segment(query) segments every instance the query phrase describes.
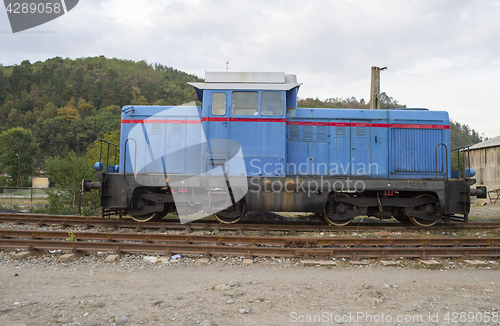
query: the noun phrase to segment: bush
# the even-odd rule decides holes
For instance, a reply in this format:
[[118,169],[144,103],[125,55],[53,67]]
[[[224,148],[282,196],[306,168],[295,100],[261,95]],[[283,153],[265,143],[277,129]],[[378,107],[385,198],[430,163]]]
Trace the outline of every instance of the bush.
[[0,176],[0,193],[3,193],[4,189],[3,187],[7,187],[8,185],[8,177],[4,176]]

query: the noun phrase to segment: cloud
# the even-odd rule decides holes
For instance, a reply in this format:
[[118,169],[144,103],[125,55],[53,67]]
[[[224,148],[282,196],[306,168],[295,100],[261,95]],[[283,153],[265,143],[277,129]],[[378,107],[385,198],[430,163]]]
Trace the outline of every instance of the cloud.
[[401,103],[414,107],[448,110],[452,118],[492,137],[497,136],[500,96],[498,90],[500,71],[500,1],[430,1],[365,0],[343,1],[250,0],[244,1],[216,0],[159,0],[155,1],[107,0],[86,0],[62,17],[32,30],[14,35],[8,33],[9,27],[4,23],[5,12],[0,13],[1,60],[4,65],[17,64],[26,58],[35,61],[57,56],[74,58],[101,55],[139,61],[158,62],[203,77],[205,71],[225,70],[227,60],[231,71],[281,71],[297,74],[299,82],[305,83],[298,94],[302,97],[352,97],[369,99],[370,66],[388,66],[390,70],[382,72],[382,89]]

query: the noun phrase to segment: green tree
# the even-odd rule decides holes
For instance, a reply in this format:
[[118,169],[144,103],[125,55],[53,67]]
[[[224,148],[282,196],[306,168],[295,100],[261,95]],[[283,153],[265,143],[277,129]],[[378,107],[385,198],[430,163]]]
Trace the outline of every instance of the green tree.
[[53,103],[49,101],[45,106],[42,112],[42,118],[44,119],[48,119],[55,118],[57,115],[57,108]]
[[80,155],[72,151],[71,151],[65,156],[45,157],[45,167],[50,176],[50,180],[54,183],[56,187],[61,188],[77,189],[84,178],[89,179],[91,178],[93,173],[91,168],[87,163],[87,159],[85,155]]
[[11,109],[7,117],[6,121],[6,125],[11,128],[24,126],[23,125],[24,123],[24,115],[21,113],[16,109]]
[[8,80],[2,71],[0,71],[0,104],[2,104],[6,97],[7,96]]
[[81,117],[84,118],[91,115],[95,110],[95,109],[92,105],[88,103],[82,98],[80,98],[78,102],[78,104],[77,109]]
[[[56,211],[60,214],[72,214],[77,212],[78,206],[78,197],[79,191],[69,190],[70,189],[78,189],[83,179],[91,179],[93,176],[93,171],[87,163],[88,160],[85,155],[81,155],[71,151],[66,155],[62,156],[50,157],[45,157],[45,166],[50,176],[50,180],[54,183],[56,187],[66,189],[55,192],[48,192],[49,204],[49,211],[52,212]],[[90,192],[82,195],[81,201],[82,205],[82,215],[97,215],[99,212],[99,192]]]
[[0,169],[11,177],[10,185],[17,185],[18,171],[20,172],[20,186],[29,186],[31,176],[33,175],[35,167],[35,157],[38,152],[38,145],[35,141],[31,131],[18,127],[5,131],[0,134]]
[[407,107],[404,105],[400,105],[397,100],[396,100],[389,96],[384,92],[383,91],[380,95],[380,109],[398,108],[402,108]]

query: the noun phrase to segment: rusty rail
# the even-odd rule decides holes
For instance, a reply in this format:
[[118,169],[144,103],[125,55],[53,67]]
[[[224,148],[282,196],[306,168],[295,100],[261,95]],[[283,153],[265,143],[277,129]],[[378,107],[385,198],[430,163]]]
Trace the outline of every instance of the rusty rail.
[[[188,233],[195,230],[202,231],[209,231],[216,233],[223,231],[229,231],[239,233],[246,231],[256,231],[264,233],[268,232],[288,232],[292,234],[296,232],[312,232],[353,231],[384,230],[393,231],[422,230],[422,227],[411,225],[404,225],[397,222],[370,222],[354,223],[347,226],[335,228],[318,221],[304,222],[294,221],[290,222],[276,221],[247,221],[246,223],[228,224],[221,224],[217,221],[205,220],[201,220],[190,223],[182,224],[177,220],[167,219],[157,222],[140,223],[129,219],[122,219],[114,218],[104,219],[100,217],[88,217],[61,215],[23,214],[16,214],[0,213],[0,223],[30,224],[45,225],[75,226],[94,227],[100,226],[110,228],[133,228],[137,230],[143,229],[178,230]],[[465,223],[439,224],[427,229],[437,231],[444,231],[448,230],[455,231],[465,229],[491,229],[500,228],[500,222],[486,222],[482,223]]]
[[222,236],[208,235],[185,235],[118,233],[75,232],[72,237],[74,241],[68,241],[68,232],[56,231],[38,231],[0,230],[0,248],[9,248],[39,250],[53,250],[57,249],[89,252],[102,251],[128,253],[159,253],[166,254],[175,253],[188,254],[284,257],[293,257],[297,258],[312,257],[331,258],[335,257],[360,258],[390,258],[405,257],[409,258],[424,257],[500,257],[500,238],[342,238],[305,238],[271,237]]
[[[86,232],[70,232],[76,241],[100,241],[119,242],[128,241],[150,243],[171,243],[204,244],[210,243],[236,245],[269,246],[316,247],[353,247],[388,246],[397,247],[420,246],[491,246],[489,247],[500,246],[500,238],[496,237],[488,238],[462,238],[458,237],[446,238],[367,238],[347,237],[343,238],[321,237],[275,237],[218,235],[167,234],[143,233]],[[44,231],[0,229],[0,238],[20,238],[41,240],[45,239],[56,240],[65,240],[69,237],[69,233],[65,231]]]

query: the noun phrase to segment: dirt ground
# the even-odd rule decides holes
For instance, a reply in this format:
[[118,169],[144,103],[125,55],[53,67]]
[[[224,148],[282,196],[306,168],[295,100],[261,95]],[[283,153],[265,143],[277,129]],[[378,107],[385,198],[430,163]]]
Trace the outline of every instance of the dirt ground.
[[[336,266],[302,266],[297,260],[283,259],[258,259],[254,264],[244,265],[240,257],[218,257],[207,264],[196,262],[197,258],[182,257],[178,262],[152,263],[149,256],[127,255],[113,263],[105,263],[106,253],[86,257],[67,263],[57,262],[58,253],[19,261],[11,259],[8,251],[0,251],[0,325],[194,325],[389,325],[500,325],[500,260],[483,260],[484,265],[472,266],[461,260],[442,259],[439,265],[425,265],[412,260],[401,261],[397,266],[382,266],[378,261],[371,261],[366,265],[353,265],[349,261],[337,260]],[[471,217],[500,217],[500,204],[473,207]]]
[[500,199],[494,204],[490,203],[489,199],[479,199],[477,200],[473,200],[471,204],[470,214],[469,216],[473,218],[483,218],[500,219]]
[[342,324],[347,325],[499,325],[498,313],[500,309],[500,271],[468,267],[446,269],[441,267],[435,270],[423,268],[380,267],[372,265],[328,268],[324,267],[285,266],[263,263],[245,266],[217,264],[164,265],[141,263],[125,265],[84,262],[69,263],[31,262],[4,262],[0,267],[0,324],[5,325],[142,325],[291,325],[295,324],[314,325]]

